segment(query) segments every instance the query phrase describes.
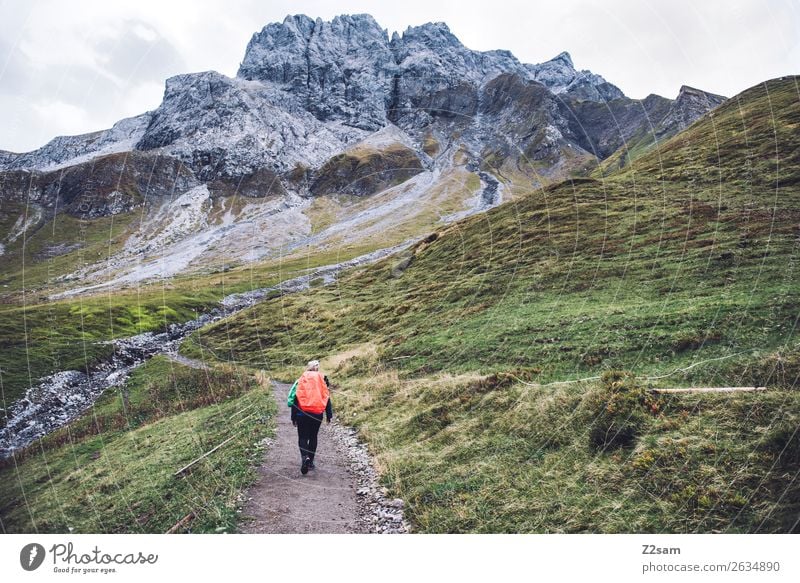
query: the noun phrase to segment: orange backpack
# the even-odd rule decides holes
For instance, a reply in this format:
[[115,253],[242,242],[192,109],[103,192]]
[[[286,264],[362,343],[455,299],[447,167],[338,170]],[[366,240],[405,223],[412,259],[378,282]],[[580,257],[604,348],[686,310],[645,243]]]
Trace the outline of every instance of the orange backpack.
[[296,405],[303,411],[314,414],[320,414],[325,411],[329,398],[329,391],[321,373],[317,371],[306,371],[299,379],[296,392]]

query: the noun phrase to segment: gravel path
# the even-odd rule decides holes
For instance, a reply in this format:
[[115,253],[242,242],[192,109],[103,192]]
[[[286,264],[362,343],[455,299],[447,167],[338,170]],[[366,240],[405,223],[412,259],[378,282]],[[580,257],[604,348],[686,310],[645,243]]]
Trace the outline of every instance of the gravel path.
[[317,454],[315,458],[316,469],[303,476],[300,471],[300,460],[296,429],[291,423],[288,409],[285,405],[290,385],[274,382],[273,389],[278,406],[278,414],[275,438],[268,445],[257,480],[247,493],[242,511],[241,531],[247,533],[400,533],[409,531],[403,517],[403,502],[398,499],[390,500],[385,489],[380,487],[366,448],[358,441],[353,430],[334,423],[323,423],[319,435]]

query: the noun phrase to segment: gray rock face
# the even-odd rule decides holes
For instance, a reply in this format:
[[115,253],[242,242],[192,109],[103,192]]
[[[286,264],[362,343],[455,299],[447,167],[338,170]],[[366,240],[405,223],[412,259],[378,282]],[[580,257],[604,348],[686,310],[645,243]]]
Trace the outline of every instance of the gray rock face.
[[123,119],[107,130],[74,136],[58,136],[39,149],[28,153],[20,154],[5,152],[0,153],[0,168],[8,170],[26,169],[53,170],[63,167],[80,163],[96,156],[131,150],[143,133],[150,119],[150,112],[131,118]]
[[587,71],[576,71],[568,53],[562,53],[551,61],[537,65],[522,65],[511,52],[499,50],[482,52],[468,49],[455,37],[445,23],[431,23],[409,28],[401,35],[395,33],[390,39],[370,15],[341,16],[327,22],[302,16],[289,16],[280,24],[270,24],[252,37],[237,76],[243,79],[274,83],[289,95],[293,106],[307,110],[321,121],[335,120],[356,127],[373,131],[385,126],[389,119],[404,127],[419,126],[431,121],[424,113],[428,108],[453,115],[474,115],[476,90],[501,74],[515,74],[527,80],[540,82],[555,93],[568,92],[582,99],[601,101],[622,97],[622,92],[599,76]]
[[318,119],[324,121],[335,119],[355,127],[373,131],[385,125],[385,96],[389,89],[394,68],[394,59],[389,47],[387,34],[370,15],[339,16],[328,22],[301,15],[287,17],[282,24],[270,24],[251,39],[237,75],[240,79],[273,82],[289,95],[293,104],[310,112]]
[[651,95],[643,100],[619,99],[604,103],[588,101],[578,101],[561,107],[563,116],[569,121],[568,135],[585,150],[602,160],[624,145],[644,139],[652,134],[671,106],[672,101],[655,95]]
[[562,52],[551,60],[537,65],[525,65],[529,78],[543,84],[555,94],[566,93],[570,96],[580,100],[603,102],[625,97],[623,93],[615,86],[609,83],[602,77],[587,70],[577,71],[574,66],[570,54],[566,52]]
[[656,135],[660,137],[672,135],[685,128],[705,114],[725,101],[725,97],[686,86],[682,86],[676,99],[672,104],[666,115],[659,125]]
[[420,108],[427,109],[432,106],[445,113],[472,115],[474,105],[474,92],[485,83],[503,73],[512,73],[525,76],[525,69],[513,55],[506,51],[479,52],[468,49],[453,35],[444,23],[433,23],[407,29],[402,36],[395,35],[390,43],[399,69],[395,75],[390,101],[394,119],[400,119]]
[[8,151],[0,150],[0,167],[6,168],[16,159],[22,155],[12,152]]
[[341,150],[348,142],[362,137],[365,132],[339,125],[325,125],[303,110],[292,111],[280,106],[282,94],[273,87],[262,83],[229,78],[214,71],[173,77],[167,80],[163,103],[153,112],[151,120],[136,148],[140,150],[160,150],[181,160],[196,172],[202,181],[227,176],[242,176],[262,167],[281,172],[290,170],[296,165],[317,166]]

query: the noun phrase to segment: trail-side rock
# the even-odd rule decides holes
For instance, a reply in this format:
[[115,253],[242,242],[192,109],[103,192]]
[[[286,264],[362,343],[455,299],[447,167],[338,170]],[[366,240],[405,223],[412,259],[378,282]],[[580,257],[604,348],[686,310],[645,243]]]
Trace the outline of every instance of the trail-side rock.
[[372,459],[365,444],[360,441],[356,430],[334,422],[329,426],[336,442],[342,447],[348,458],[352,473],[358,484],[357,495],[357,500],[364,522],[368,524],[372,532],[379,533],[395,534],[408,533],[411,529],[409,523],[405,520],[403,512],[405,505],[401,498],[389,498],[389,492],[386,488],[379,485],[379,475],[373,464]]

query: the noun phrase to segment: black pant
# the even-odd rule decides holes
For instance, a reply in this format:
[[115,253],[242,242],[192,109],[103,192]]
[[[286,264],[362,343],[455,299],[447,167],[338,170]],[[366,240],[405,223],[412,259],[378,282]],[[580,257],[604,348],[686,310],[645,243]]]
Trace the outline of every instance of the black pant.
[[308,456],[313,462],[317,446],[317,441],[318,433],[322,420],[322,414],[318,417],[305,413],[297,416],[297,425],[301,458]]

